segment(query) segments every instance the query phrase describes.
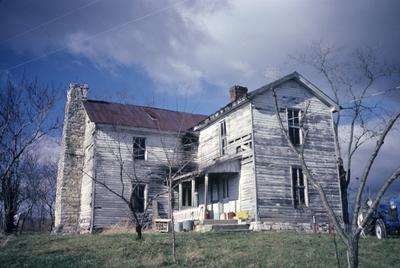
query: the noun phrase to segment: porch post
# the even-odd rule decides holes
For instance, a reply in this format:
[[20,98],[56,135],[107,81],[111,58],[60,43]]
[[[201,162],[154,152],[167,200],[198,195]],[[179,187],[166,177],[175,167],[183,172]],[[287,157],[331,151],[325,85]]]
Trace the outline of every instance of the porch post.
[[180,182],[179,185],[179,190],[178,203],[179,201],[178,209],[181,210],[182,210],[183,200],[182,201],[183,193],[182,182]]
[[209,176],[207,172],[205,175],[205,186],[204,191],[205,189],[204,196],[204,219],[206,219],[207,203],[208,188],[208,184]]
[[196,182],[194,177],[191,182],[191,196],[192,198],[191,203],[192,207],[195,207],[196,206],[195,197],[195,192]]

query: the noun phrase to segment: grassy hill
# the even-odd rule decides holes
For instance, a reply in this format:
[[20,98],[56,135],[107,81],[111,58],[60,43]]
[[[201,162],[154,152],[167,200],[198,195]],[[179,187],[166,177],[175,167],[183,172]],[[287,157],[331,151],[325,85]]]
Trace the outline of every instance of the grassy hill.
[[[176,264],[171,264],[169,236],[165,234],[145,233],[143,241],[136,241],[135,236],[129,233],[70,236],[28,235],[17,237],[0,237],[0,267],[149,267],[164,266],[179,267],[183,266],[214,267],[339,267],[335,255],[335,246],[333,237],[328,235],[315,235],[288,233],[265,232],[263,233],[181,233],[177,234],[177,252],[178,260]],[[360,258],[360,267],[399,267],[400,238],[391,238],[381,241],[371,237],[361,241]],[[346,255],[343,244],[338,243],[340,267],[345,267]]]

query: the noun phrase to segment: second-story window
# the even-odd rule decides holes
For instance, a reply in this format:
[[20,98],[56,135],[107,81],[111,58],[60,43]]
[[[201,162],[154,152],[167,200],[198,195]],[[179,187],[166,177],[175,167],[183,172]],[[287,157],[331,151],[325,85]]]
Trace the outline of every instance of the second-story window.
[[226,121],[224,120],[220,122],[220,151],[221,155],[225,155],[227,146],[227,136],[226,125]]
[[137,160],[145,160],[146,148],[146,141],[144,137],[133,137],[133,158]]
[[301,144],[300,127],[300,110],[293,109],[289,109],[287,110],[288,124],[288,131],[291,142],[295,145],[297,145]]

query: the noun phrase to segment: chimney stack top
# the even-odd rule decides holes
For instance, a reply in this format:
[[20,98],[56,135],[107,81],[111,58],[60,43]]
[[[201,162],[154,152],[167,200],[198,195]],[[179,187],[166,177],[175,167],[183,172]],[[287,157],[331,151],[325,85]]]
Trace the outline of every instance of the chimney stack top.
[[238,85],[234,85],[229,89],[230,97],[230,101],[232,102],[237,100],[242,97],[246,95],[248,91],[247,87],[245,87]]

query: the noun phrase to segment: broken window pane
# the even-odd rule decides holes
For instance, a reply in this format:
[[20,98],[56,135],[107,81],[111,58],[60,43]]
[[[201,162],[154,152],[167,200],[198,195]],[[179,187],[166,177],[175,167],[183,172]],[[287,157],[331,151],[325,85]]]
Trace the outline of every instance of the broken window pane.
[[133,158],[139,160],[145,160],[146,145],[144,137],[134,137],[133,140]]
[[300,120],[299,115],[300,117],[300,111],[298,110],[292,109],[288,109],[287,113],[288,119],[288,133],[291,141],[294,145],[298,145],[301,143],[300,138]]
[[143,184],[138,184],[133,186],[133,205],[135,212],[139,213],[143,213],[145,208],[145,185]]
[[294,207],[297,208],[301,208],[307,206],[307,200],[306,202],[307,194],[306,182],[305,180],[302,171],[302,169],[292,167],[292,179],[293,195],[293,199]]

